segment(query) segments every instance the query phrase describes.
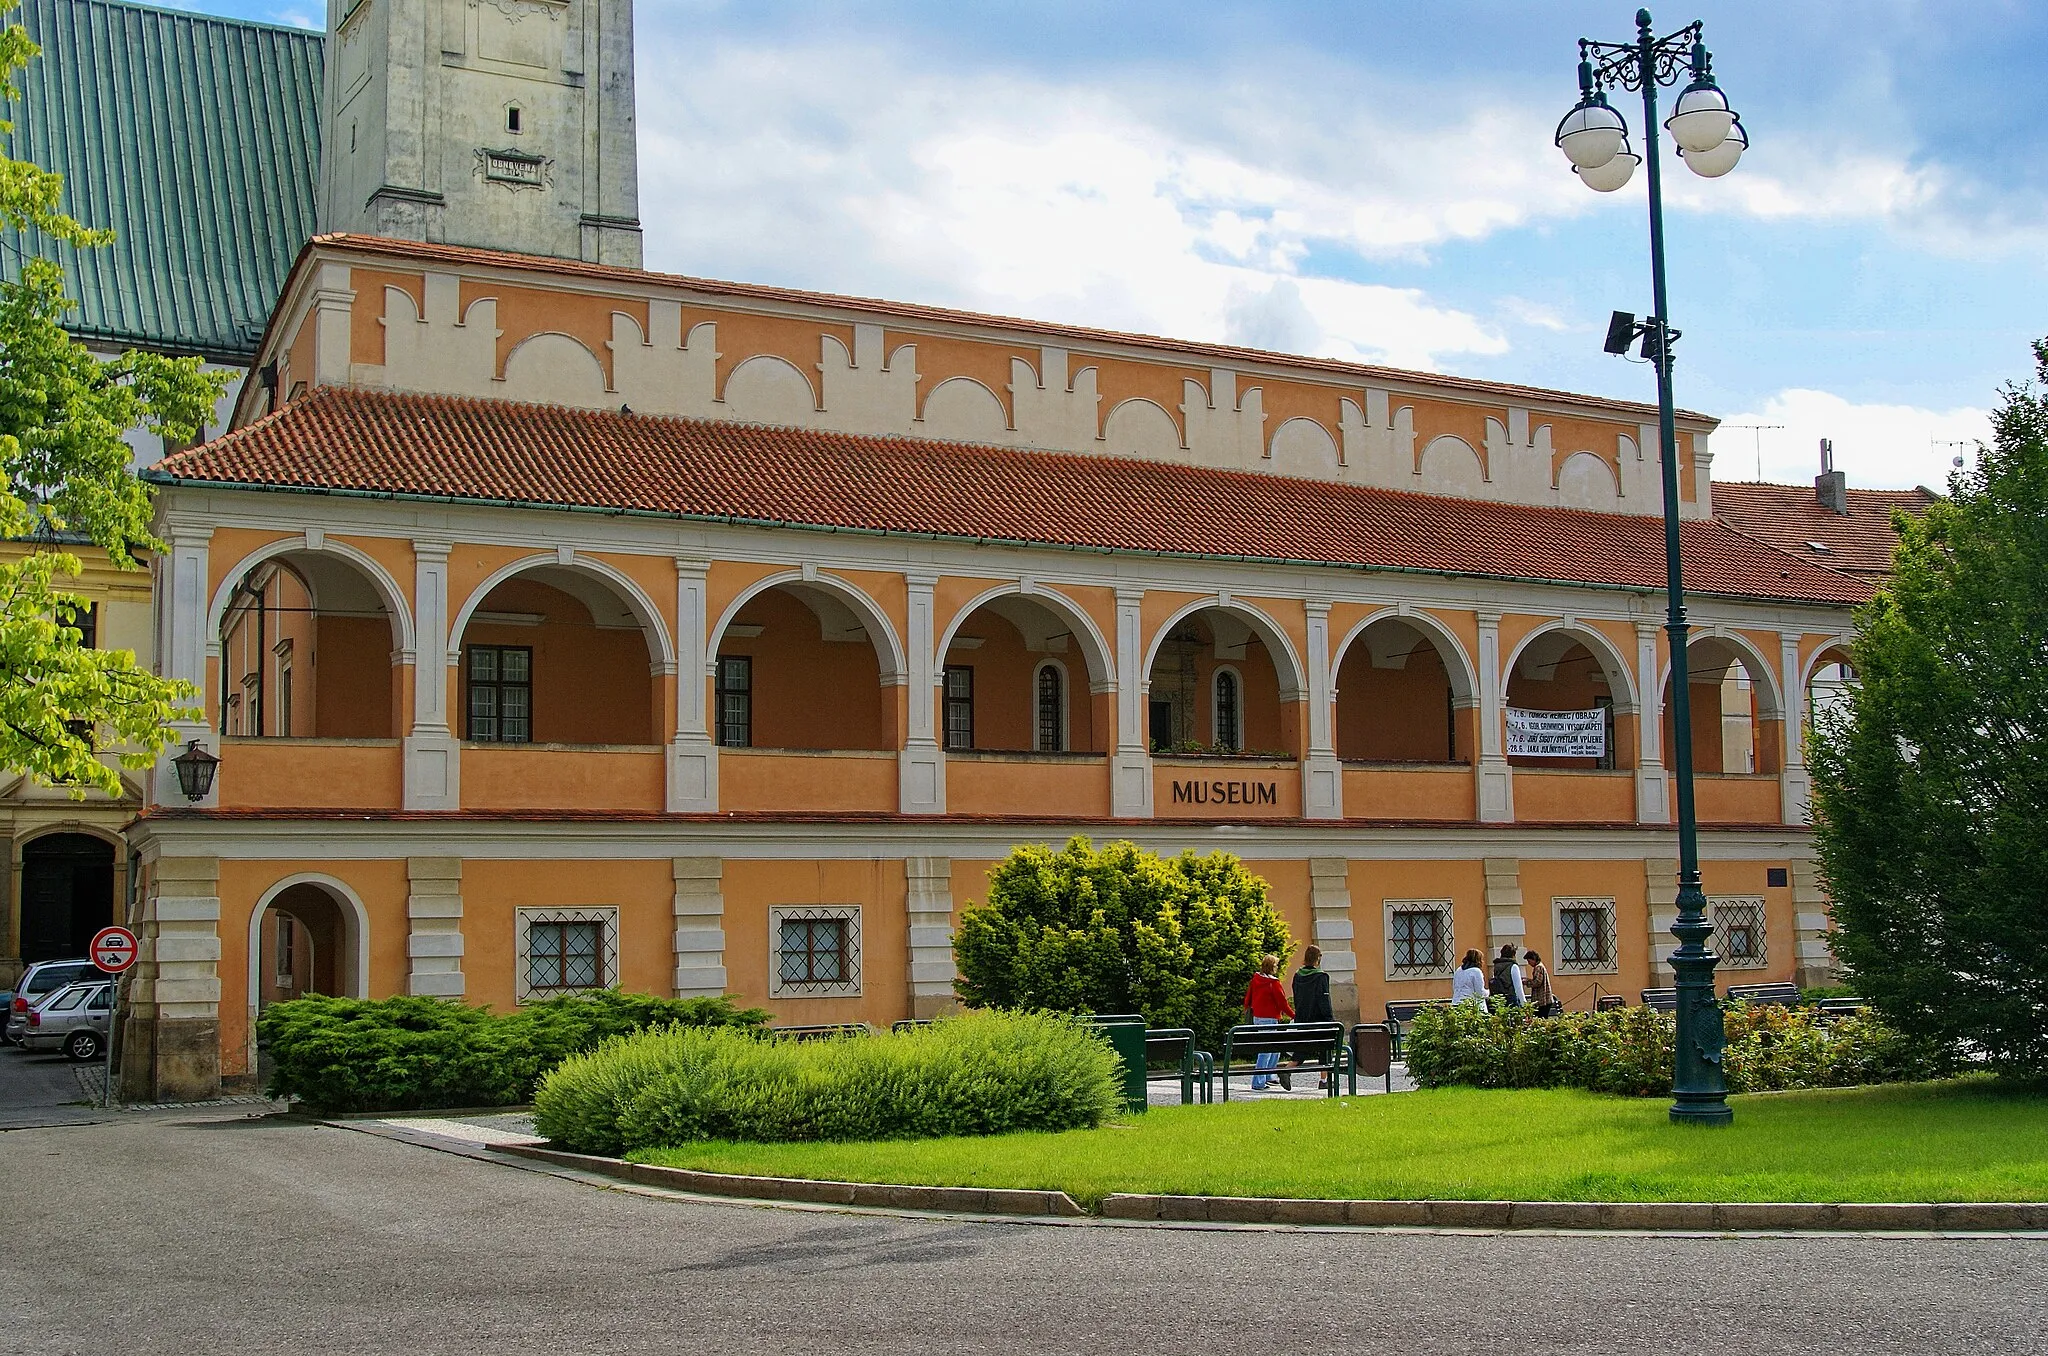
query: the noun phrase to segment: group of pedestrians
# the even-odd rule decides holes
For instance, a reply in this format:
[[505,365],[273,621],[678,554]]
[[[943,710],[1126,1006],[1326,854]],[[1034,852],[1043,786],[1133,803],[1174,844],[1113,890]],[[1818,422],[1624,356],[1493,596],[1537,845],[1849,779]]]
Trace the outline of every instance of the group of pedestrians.
[[[1311,944],[1304,949],[1302,965],[1292,977],[1292,1002],[1278,977],[1280,958],[1272,953],[1262,956],[1258,970],[1251,978],[1242,1004],[1254,1025],[1276,1025],[1285,1020],[1308,1022],[1331,1022],[1335,1020],[1331,1003],[1329,974],[1320,969],[1322,950]],[[1253,1091],[1263,1091],[1276,1076],[1284,1090],[1292,1090],[1291,1074],[1279,1070],[1279,1052],[1263,1052],[1256,1057],[1256,1068],[1274,1073],[1256,1073],[1250,1082]],[[1327,1075],[1318,1075],[1318,1088],[1325,1088]]]
[[1513,943],[1503,944],[1487,975],[1480,950],[1468,949],[1452,978],[1452,1002],[1472,1002],[1483,1008],[1516,1008],[1527,1006],[1538,1016],[1556,1015],[1563,1006],[1554,996],[1549,973],[1540,955],[1534,949],[1522,953]]

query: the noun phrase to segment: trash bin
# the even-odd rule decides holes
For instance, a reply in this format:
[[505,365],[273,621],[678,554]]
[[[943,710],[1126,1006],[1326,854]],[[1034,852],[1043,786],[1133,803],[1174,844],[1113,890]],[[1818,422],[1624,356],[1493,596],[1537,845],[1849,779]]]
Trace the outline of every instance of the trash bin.
[[1146,1038],[1147,1028],[1142,1019],[1117,1020],[1097,1017],[1095,1021],[1099,1032],[1111,1045],[1121,1060],[1123,1093],[1127,1110],[1144,1113],[1148,1105],[1146,1077]]

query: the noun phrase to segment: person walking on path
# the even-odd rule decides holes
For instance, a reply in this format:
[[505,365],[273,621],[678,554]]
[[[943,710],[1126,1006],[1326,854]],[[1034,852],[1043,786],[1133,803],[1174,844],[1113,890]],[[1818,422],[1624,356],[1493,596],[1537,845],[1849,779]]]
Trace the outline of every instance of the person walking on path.
[[1483,1012],[1487,1007],[1487,988],[1481,953],[1476,949],[1468,949],[1452,979],[1452,999],[1453,1003],[1469,1001],[1476,1004]]
[[[1294,1009],[1277,977],[1279,956],[1268,954],[1261,958],[1258,972],[1251,977],[1242,1005],[1254,1025],[1278,1025],[1283,1018],[1294,1018]],[[1259,1053],[1254,1066],[1260,1070],[1277,1070],[1279,1059],[1277,1050]],[[1251,1085],[1253,1091],[1264,1091],[1271,1081],[1270,1074],[1262,1072],[1254,1075]],[[1283,1089],[1291,1089],[1291,1077],[1282,1072],[1279,1076]]]
[[1529,968],[1527,987],[1528,999],[1537,1016],[1555,1016],[1563,1007],[1554,999],[1550,975],[1539,954],[1532,950],[1524,953],[1524,958]]
[[1513,943],[1507,943],[1502,946],[1494,964],[1491,988],[1495,996],[1510,1006],[1517,1007],[1523,1006],[1526,1001],[1520,967],[1517,963],[1517,949]]
[[[1292,981],[1294,1011],[1299,1022],[1335,1022],[1330,993],[1330,975],[1319,968],[1323,953],[1319,946],[1309,945],[1304,949],[1302,966],[1295,972]],[[1327,1075],[1318,1075],[1318,1089],[1327,1087]]]

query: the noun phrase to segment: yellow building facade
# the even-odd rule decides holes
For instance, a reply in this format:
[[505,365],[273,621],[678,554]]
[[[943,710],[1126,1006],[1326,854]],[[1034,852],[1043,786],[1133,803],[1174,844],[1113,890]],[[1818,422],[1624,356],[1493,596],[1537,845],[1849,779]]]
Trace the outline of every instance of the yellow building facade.
[[[434,994],[498,1006],[605,983],[679,995],[728,992],[792,1022],[891,1021],[951,1002],[951,928],[1015,844],[1124,837],[1161,852],[1230,850],[1266,879],[1297,940],[1321,945],[1343,1016],[1445,991],[1455,955],[1512,942],[1544,953],[1571,1007],[1666,982],[1675,873],[1654,410],[1563,393],[443,246],[336,235],[301,255],[262,346],[278,380],[245,388],[234,432],[158,467],[157,661],[204,689],[206,721],[179,732],[220,757],[214,786],[193,802],[160,764],[133,832],[143,950],[123,1059],[130,1095],[196,1095],[254,1069],[253,1019],[264,1003],[302,991]],[[1866,582],[1737,530],[1713,514],[1709,418],[1680,417],[1702,858],[1728,982],[1813,978],[1828,968],[1807,823],[1802,723],[1813,675],[1838,662]],[[1539,756],[1518,733],[1533,713],[1569,716],[1593,743]]]

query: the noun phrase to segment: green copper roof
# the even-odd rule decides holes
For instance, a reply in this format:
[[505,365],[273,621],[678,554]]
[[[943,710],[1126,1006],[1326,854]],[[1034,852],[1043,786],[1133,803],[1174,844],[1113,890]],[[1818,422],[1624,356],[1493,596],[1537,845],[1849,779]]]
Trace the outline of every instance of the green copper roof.
[[250,361],[292,261],[313,230],[318,169],[323,39],[319,33],[97,0],[25,0],[13,15],[44,51],[17,79],[22,96],[5,114],[16,124],[8,151],[64,175],[66,211],[91,226],[113,228],[119,237],[109,248],[81,251],[55,245],[37,234],[0,236],[0,271],[15,277],[23,254],[50,254],[66,268],[70,293],[81,303],[70,327],[79,338],[191,354],[242,365]]

